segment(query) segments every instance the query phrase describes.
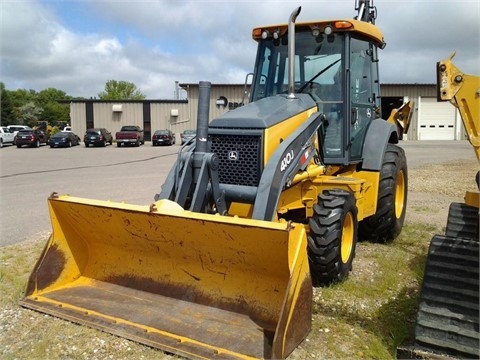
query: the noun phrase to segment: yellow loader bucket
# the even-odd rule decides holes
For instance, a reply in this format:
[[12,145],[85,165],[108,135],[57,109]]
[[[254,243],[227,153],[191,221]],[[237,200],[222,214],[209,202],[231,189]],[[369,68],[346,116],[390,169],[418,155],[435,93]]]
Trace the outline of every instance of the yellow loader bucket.
[[161,200],[149,207],[55,195],[48,200],[53,232],[30,277],[25,297],[21,301],[22,306],[93,327],[154,347],[190,358],[286,358],[308,333],[311,325],[312,288],[308,264],[305,228],[299,224],[277,223],[189,212],[169,200]]

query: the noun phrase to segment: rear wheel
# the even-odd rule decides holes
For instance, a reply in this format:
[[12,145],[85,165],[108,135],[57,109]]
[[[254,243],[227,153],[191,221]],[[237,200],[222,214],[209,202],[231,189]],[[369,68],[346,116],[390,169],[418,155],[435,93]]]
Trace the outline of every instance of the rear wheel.
[[40,147],[40,141],[38,140],[37,139],[34,145],[37,149],[38,148]]
[[354,195],[348,192],[341,190],[329,190],[318,196],[318,203],[313,207],[314,212],[313,216],[309,219],[308,254],[311,274],[314,285],[327,285],[331,283],[342,281],[346,277],[351,270],[356,247],[358,222],[357,217],[357,210]]
[[359,227],[359,235],[361,239],[365,239],[377,242],[386,242],[394,239],[402,230],[405,217],[407,203],[408,179],[406,157],[403,149],[393,144],[388,144],[385,152],[380,175],[378,196],[376,213],[360,222]]

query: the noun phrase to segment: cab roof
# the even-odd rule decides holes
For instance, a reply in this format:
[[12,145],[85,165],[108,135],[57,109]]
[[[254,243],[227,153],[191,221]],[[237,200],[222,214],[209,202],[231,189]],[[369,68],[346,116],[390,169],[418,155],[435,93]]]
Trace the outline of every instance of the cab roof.
[[[321,33],[325,33],[325,29],[329,27],[331,28],[333,32],[354,32],[368,38],[374,42],[378,47],[382,48],[386,45],[382,31],[376,26],[368,22],[351,19],[337,19],[333,20],[327,20],[315,21],[299,22],[295,24],[295,31],[299,32],[308,30],[312,31],[318,31]],[[269,36],[275,36],[276,33],[279,38],[286,34],[288,30],[288,24],[282,24],[262,26],[253,28],[252,33],[252,38],[257,41],[262,40],[262,34],[266,31]]]

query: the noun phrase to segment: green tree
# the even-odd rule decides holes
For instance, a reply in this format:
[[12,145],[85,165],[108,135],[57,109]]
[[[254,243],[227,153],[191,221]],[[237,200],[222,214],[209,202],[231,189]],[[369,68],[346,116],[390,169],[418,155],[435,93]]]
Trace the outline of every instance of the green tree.
[[39,92],[36,97],[36,104],[41,107],[45,107],[47,104],[52,103],[57,103],[59,99],[60,100],[65,100],[70,98],[64,91],[53,88],[48,88]]
[[69,104],[60,104],[57,100],[68,100],[73,97],[67,95],[64,91],[53,88],[48,88],[39,92],[36,97],[35,103],[38,107],[43,109],[39,120],[46,121],[51,125],[54,126],[58,123],[70,123],[70,109]]
[[0,82],[1,97],[0,100],[0,108],[1,112],[0,117],[2,126],[10,125],[15,123],[15,118],[14,109],[10,95],[10,91],[6,90],[3,82]]
[[29,102],[35,102],[37,95],[38,94],[34,91],[36,90],[17,89],[9,92],[12,102],[12,104],[14,108],[18,108],[28,103]]
[[70,123],[70,109],[69,104],[62,104],[55,102],[48,102],[43,108],[43,112],[41,113],[40,120],[47,121],[49,125],[55,126],[61,123]]
[[32,101],[31,101],[21,106],[17,109],[17,114],[18,124],[24,124],[29,126],[34,127],[40,119],[43,109],[39,107]]
[[99,93],[98,95],[101,100],[144,100],[146,97],[136,85],[130,82],[125,81],[109,80],[105,85],[104,91]]

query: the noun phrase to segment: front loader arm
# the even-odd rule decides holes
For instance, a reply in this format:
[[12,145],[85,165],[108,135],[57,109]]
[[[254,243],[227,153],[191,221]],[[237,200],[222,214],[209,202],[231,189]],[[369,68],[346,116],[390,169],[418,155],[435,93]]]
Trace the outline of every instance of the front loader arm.
[[480,76],[464,74],[453,64],[452,60],[455,55],[455,51],[449,58],[437,63],[437,101],[450,101],[459,110],[468,138],[474,149],[477,158],[480,162]]

